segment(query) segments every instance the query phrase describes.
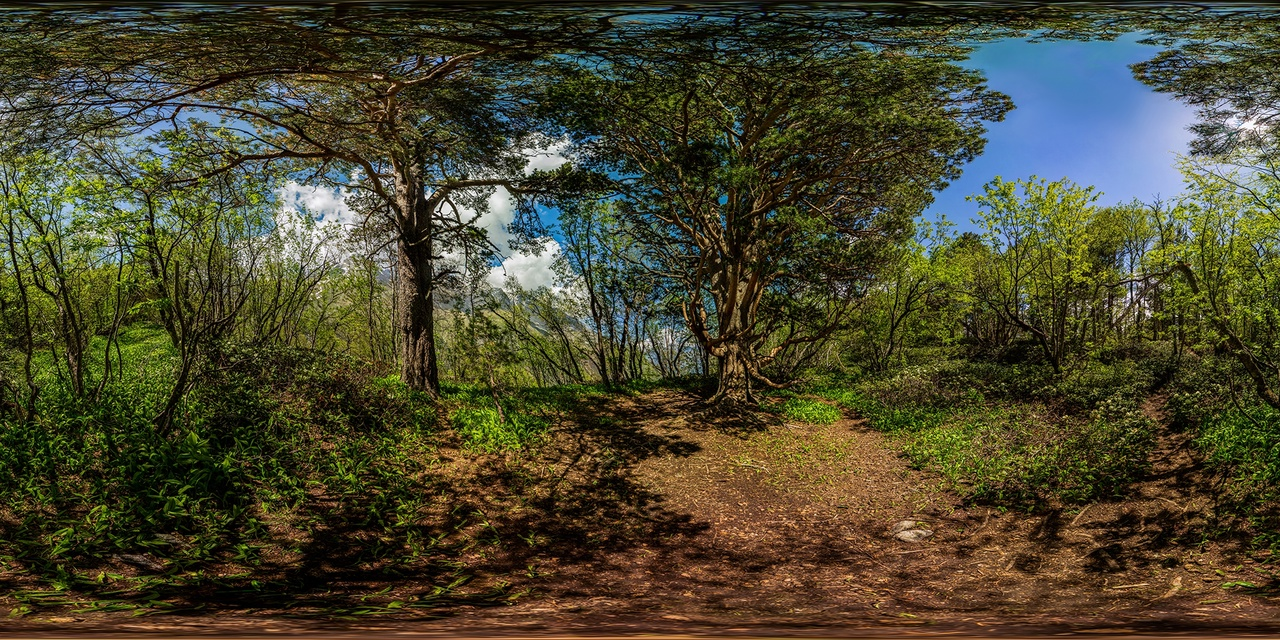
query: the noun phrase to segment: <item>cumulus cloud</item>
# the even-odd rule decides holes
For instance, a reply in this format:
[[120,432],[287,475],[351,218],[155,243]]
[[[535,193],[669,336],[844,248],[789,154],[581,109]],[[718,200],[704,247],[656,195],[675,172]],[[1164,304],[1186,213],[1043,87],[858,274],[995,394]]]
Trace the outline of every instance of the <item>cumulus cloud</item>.
[[570,161],[564,154],[570,144],[568,140],[561,140],[552,144],[545,150],[528,152],[529,161],[526,167],[526,173],[531,173],[536,170],[542,170],[546,171],[553,170]]
[[318,222],[325,224],[337,224],[348,226],[354,224],[356,215],[346,202],[347,192],[343,189],[334,189],[300,184],[294,181],[290,181],[276,191],[283,210],[290,212],[310,215]]
[[[301,230],[304,216],[316,221],[316,232],[332,232],[358,223],[357,215],[347,203],[348,190],[306,185],[290,181],[276,191],[281,207],[277,220],[279,233],[296,233]],[[504,258],[501,265],[491,269],[485,280],[496,288],[503,288],[507,275],[511,275],[520,286],[528,289],[556,285],[552,266],[561,248],[553,238],[543,238],[541,255],[517,251]],[[508,230],[515,217],[515,208],[510,192],[499,186],[487,199],[485,212],[475,220],[475,225],[485,230],[489,238],[500,251],[509,251],[514,235]],[[544,150],[527,150],[528,163],[525,168],[526,174],[539,170],[553,170],[570,161],[564,154],[570,143],[565,140],[552,143]],[[476,211],[463,208],[458,213],[463,221],[476,217]],[[461,262],[462,255],[445,255],[447,261]],[[353,174],[353,181],[360,176]]]
[[556,286],[556,278],[552,268],[560,253],[560,246],[556,240],[549,238],[543,238],[540,255],[518,252],[504,259],[501,265],[491,268],[485,282],[495,288],[504,288],[509,278],[515,281],[521,288],[532,289]]
[[[487,211],[476,220],[476,225],[485,230],[490,240],[501,249],[505,249],[514,237],[507,228],[514,221],[515,209],[510,193],[504,188],[498,187],[487,199]],[[462,211],[463,218],[475,215],[470,211]]]
[[[560,245],[552,237],[541,238],[541,252],[537,255],[524,252],[515,252],[505,258],[500,265],[491,269],[485,281],[495,288],[503,288],[509,276],[523,288],[534,289],[542,286],[556,287],[555,276],[552,267],[560,253]],[[514,221],[515,211],[510,192],[499,186],[487,200],[487,211],[476,220],[477,226],[485,229],[491,241],[500,249],[506,249],[514,236],[507,227]],[[526,167],[526,174],[537,170],[553,170],[570,161],[564,154],[569,144],[567,140],[554,143],[544,150],[528,152],[529,161]],[[465,216],[473,212],[462,212]]]

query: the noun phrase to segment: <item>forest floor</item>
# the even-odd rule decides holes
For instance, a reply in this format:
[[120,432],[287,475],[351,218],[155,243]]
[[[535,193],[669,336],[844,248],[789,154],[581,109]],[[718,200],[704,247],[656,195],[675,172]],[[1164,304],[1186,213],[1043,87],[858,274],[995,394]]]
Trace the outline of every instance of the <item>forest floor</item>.
[[[476,514],[452,534],[471,541],[447,559],[424,560],[467,572],[471,598],[442,599],[436,609],[411,609],[386,604],[410,599],[431,585],[424,573],[396,581],[372,570],[344,570],[341,548],[321,548],[305,570],[282,558],[280,571],[325,578],[324,589],[377,594],[352,615],[298,617],[266,598],[209,599],[202,611],[137,619],[125,614],[69,615],[52,611],[15,620],[12,629],[189,632],[290,632],[350,629],[483,635],[675,633],[750,635],[872,635],[949,633],[1176,632],[1251,633],[1280,628],[1280,582],[1266,553],[1249,553],[1246,540],[1207,535],[1215,486],[1181,434],[1164,433],[1150,473],[1125,500],[1025,513],[963,503],[933,473],[911,469],[884,435],[851,418],[825,426],[789,423],[733,424],[698,417],[697,396],[681,390],[663,390],[635,396],[596,396],[562,420],[539,451],[516,456],[442,454],[438,471],[453,478],[439,509]],[[934,534],[920,542],[899,542],[889,530],[902,520],[918,521]],[[1162,419],[1159,397],[1143,407],[1152,417]],[[496,589],[507,595],[500,599],[480,597]]]

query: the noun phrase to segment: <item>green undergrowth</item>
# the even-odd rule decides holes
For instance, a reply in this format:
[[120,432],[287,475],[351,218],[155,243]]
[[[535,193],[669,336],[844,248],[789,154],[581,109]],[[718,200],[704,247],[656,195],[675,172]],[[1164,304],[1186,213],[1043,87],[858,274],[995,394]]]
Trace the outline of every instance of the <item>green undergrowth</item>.
[[489,452],[517,451],[538,443],[545,435],[548,425],[547,419],[538,416],[513,412],[500,412],[494,407],[463,407],[454,411],[451,418],[452,425],[468,446],[478,450]]
[[[120,342],[121,362],[97,399],[78,398],[50,371],[38,371],[42,392],[31,419],[0,418],[0,573],[33,589],[9,594],[20,601],[15,615],[62,606],[82,611],[174,612],[181,608],[183,590],[211,591],[246,602],[282,595],[299,586],[269,587],[282,567],[322,563],[389,572],[424,571],[451,584],[464,576],[457,554],[480,542],[468,528],[486,525],[485,515],[459,510],[449,496],[468,480],[451,467],[441,449],[459,442],[471,454],[513,454],[539,447],[558,424],[596,413],[617,394],[652,388],[640,382],[621,389],[587,384],[503,390],[497,397],[485,386],[447,385],[438,401],[408,388],[386,370],[343,356],[300,349],[227,344],[211,349],[169,430],[153,423],[169,394],[177,361],[163,330],[127,330]],[[425,597],[420,601],[355,603],[341,610],[360,616],[437,602]],[[452,603],[468,597],[453,587],[445,594]],[[475,597],[506,599],[514,596],[498,590]],[[38,367],[55,367],[51,358],[36,363]]]
[[914,467],[938,472],[953,490],[974,501],[1019,508],[1034,508],[1053,502],[1077,503],[1125,495],[1127,487],[1146,472],[1154,442],[1154,425],[1136,403],[1148,381],[1122,365],[1111,370],[1093,370],[1062,377],[1037,368],[947,361],[938,365],[906,368],[890,374],[856,380],[828,380],[815,385],[813,391],[866,419],[873,427],[893,436]]
[[490,389],[482,385],[448,384],[442,387],[442,397],[449,407],[449,423],[465,446],[472,450],[490,453],[518,452],[536,446],[546,438],[552,425],[567,419],[587,403],[605,398],[610,392],[601,386],[584,384],[537,388],[524,388],[501,394],[496,399]]
[[800,397],[790,397],[783,401],[779,409],[780,413],[789,420],[813,424],[824,425],[834,423],[842,418],[842,413],[838,407],[815,399]]
[[506,390],[496,399],[488,386],[471,384],[442,384],[442,396],[449,409],[449,423],[464,445],[472,450],[490,453],[509,453],[530,449],[544,442],[553,426],[567,420],[576,419],[583,411],[594,417],[591,407],[604,404],[617,395],[635,396],[665,389],[689,390],[706,388],[708,380],[699,376],[670,380],[638,379],[621,384],[570,384],[547,387],[529,387]]
[[349,359],[300,350],[226,347],[213,354],[167,432],[153,424],[172,382],[169,355],[159,340],[147,339],[123,345],[124,366],[95,399],[76,398],[66,387],[51,383],[44,388],[34,419],[0,421],[0,559],[9,571],[24,572],[61,587],[109,572],[113,557],[142,554],[172,577],[226,562],[253,567],[268,549],[288,550],[312,538],[316,527],[331,521],[382,533],[360,550],[369,559],[420,552],[431,538],[432,528],[417,517],[429,499],[424,471],[433,457],[436,417],[430,399]]
[[1178,372],[1166,406],[1174,427],[1190,431],[1197,448],[1219,483],[1215,490],[1219,515],[1241,517],[1250,523],[1257,544],[1280,552],[1280,502],[1280,413],[1255,398],[1246,382],[1247,378],[1236,361],[1209,356],[1198,359]]

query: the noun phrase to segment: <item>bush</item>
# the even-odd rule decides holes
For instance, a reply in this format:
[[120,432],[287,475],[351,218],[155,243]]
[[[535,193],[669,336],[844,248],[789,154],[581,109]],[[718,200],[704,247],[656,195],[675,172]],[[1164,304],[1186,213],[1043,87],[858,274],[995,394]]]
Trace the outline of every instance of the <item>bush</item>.
[[1245,416],[1244,407],[1226,410],[1206,418],[1195,443],[1207,454],[1207,462],[1225,475],[1228,480],[1226,493],[1235,506],[1250,511],[1256,511],[1272,503],[1280,502],[1280,414],[1268,407],[1252,406],[1246,410],[1250,413]]
[[1171,423],[1175,428],[1199,430],[1209,419],[1232,408],[1230,382],[1247,378],[1238,363],[1233,360],[1210,356],[1192,360],[1178,371],[1173,380],[1172,390],[1166,404],[1171,418]]
[[1133,398],[1140,397],[1151,391],[1156,384],[1156,380],[1149,369],[1145,369],[1130,361],[1118,361],[1112,364],[1091,363],[1068,372],[1052,385],[1044,390],[1040,395],[1047,400],[1059,399],[1072,411],[1091,411],[1106,400],[1117,395],[1124,395]]
[[873,427],[896,438],[915,467],[937,470],[961,493],[973,499],[1010,506],[1031,507],[1052,500],[1078,502],[1119,495],[1145,472],[1154,442],[1154,424],[1139,410],[1136,400],[1153,380],[1130,363],[1097,364],[1061,377],[1044,366],[952,361],[911,367],[853,385],[820,387],[815,392],[860,415]]
[[873,428],[892,434],[908,433],[936,426],[940,424],[950,415],[949,411],[931,406],[908,405],[892,406],[873,397],[868,394],[852,390],[828,391],[823,394],[868,421]]
[[[155,366],[159,355],[127,347],[122,379],[107,384],[98,402],[80,402],[60,386],[48,387],[34,421],[0,421],[0,512],[0,554],[12,555],[40,574],[65,575],[68,566],[95,565],[111,553],[151,552],[187,569],[245,554],[252,545],[270,544],[265,519],[307,507],[319,518],[332,509],[353,523],[377,526],[390,534],[387,544],[365,546],[375,556],[423,534],[412,517],[422,497],[418,476],[423,467],[414,456],[432,450],[427,438],[435,416],[428,399],[403,387],[395,378],[379,378],[349,359],[301,350],[228,347],[217,353],[179,412],[171,435],[160,434],[150,422],[163,403],[170,383],[171,366]],[[275,524],[291,526],[287,517]]]
[[1115,397],[1103,402],[1088,420],[1047,414],[1044,409],[1025,405],[1003,408],[988,408],[909,433],[903,449],[918,468],[932,468],[942,473],[964,494],[981,501],[1012,506],[1033,506],[1055,498],[1069,503],[1122,495],[1124,488],[1145,473],[1154,442],[1153,425],[1131,401]]

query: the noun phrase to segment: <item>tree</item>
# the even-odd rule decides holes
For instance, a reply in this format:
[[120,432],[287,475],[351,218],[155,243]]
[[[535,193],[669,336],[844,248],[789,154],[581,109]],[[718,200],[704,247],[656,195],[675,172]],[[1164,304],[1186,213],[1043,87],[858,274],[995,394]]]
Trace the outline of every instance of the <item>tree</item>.
[[[665,282],[645,269],[643,251],[626,231],[617,211],[617,201],[563,202],[558,225],[563,234],[562,256],[565,285],[583,298],[593,335],[591,351],[593,363],[602,382],[606,385],[622,384],[630,379],[642,377],[644,342],[653,340],[645,338],[646,323],[652,319],[666,292]],[[666,351],[654,356],[659,360],[665,357]],[[658,368],[667,367],[664,361]]]
[[1197,155],[1211,155],[1229,152],[1242,146],[1253,146],[1275,137],[1280,130],[1280,15],[1273,10],[1243,7],[1219,7],[1189,15],[1154,16],[1135,24],[1151,32],[1147,42],[1166,47],[1151,59],[1131,65],[1135,77],[1160,92],[1169,93],[1197,109],[1199,121],[1191,127],[1196,134],[1191,151]]
[[[293,319],[279,317],[290,307],[296,315],[319,280],[312,271],[328,272],[328,267],[298,263],[295,268],[271,263],[282,251],[277,204],[269,195],[273,176],[246,168],[214,173],[188,184],[173,180],[175,175],[202,174],[210,159],[199,152],[199,143],[176,133],[152,139],[146,149],[114,157],[100,157],[97,167],[120,185],[109,194],[112,215],[122,227],[132,263],[141,267],[140,286],[150,294],[143,306],[153,308],[169,336],[179,360],[167,398],[153,421],[162,434],[172,430],[179,406],[217,345],[241,330],[249,314],[257,306],[252,328],[268,340]],[[298,279],[293,282],[272,279],[290,275]]]
[[[221,157],[214,174],[253,162],[290,161],[316,179],[346,183],[354,173],[356,186],[386,203],[372,211],[389,216],[398,250],[397,265],[401,376],[413,388],[438,391],[434,325],[435,263],[443,243],[475,241],[469,221],[444,214],[470,191],[508,183],[524,166],[519,154],[526,126],[518,114],[519,95],[531,85],[518,75],[519,57],[537,56],[548,38],[539,34],[573,30],[569,13],[556,14],[562,19],[528,23],[513,15],[453,12],[352,11],[342,8],[332,11],[132,12],[97,21],[74,13],[40,12],[7,18],[0,53],[8,66],[0,93],[8,99],[8,120],[27,122],[53,138],[106,132],[152,130],[162,125],[200,136],[207,152]],[[198,126],[210,117],[221,118],[222,127]]]
[[1280,409],[1280,290],[1280,174],[1274,171],[1255,171],[1232,165],[1255,166],[1265,160],[1238,150],[1237,155],[1224,158],[1225,163],[1183,161],[1182,168],[1187,187],[1186,193],[1173,214],[1186,230],[1185,241],[1165,248],[1158,258],[1181,275],[1189,290],[1189,302],[1216,334],[1223,348],[1238,361],[1253,383],[1257,397],[1275,409]]
[[953,292],[956,276],[954,266],[944,259],[944,250],[949,244],[949,223],[941,220],[934,224],[921,220],[915,224],[915,233],[898,247],[885,267],[877,276],[877,282],[867,294],[857,314],[856,325],[862,335],[861,355],[870,362],[872,368],[879,371],[887,369],[899,356],[909,336],[919,340],[925,338],[930,329],[924,324],[926,313],[938,306],[938,298]]
[[710,403],[751,401],[751,381],[776,385],[763,371],[782,351],[822,340],[839,326],[873,272],[882,248],[901,237],[909,222],[983,145],[983,121],[999,121],[1011,106],[1006,96],[986,90],[980,74],[954,65],[948,55],[913,55],[890,48],[862,47],[844,42],[822,42],[737,49],[695,30],[694,35],[644,58],[623,58],[562,83],[557,103],[567,104],[567,126],[586,165],[619,177],[622,212],[658,274],[682,283],[684,316],[695,338],[719,362],[719,386]]
[[1099,196],[1092,187],[1081,187],[1065,179],[1051,183],[1033,176],[1029,180],[1005,181],[998,177],[986,186],[983,194],[969,198],[982,205],[979,222],[986,230],[985,239],[995,259],[985,267],[991,270],[985,279],[996,286],[977,290],[983,302],[1035,339],[1045,359],[1057,373],[1062,369],[1065,359],[1079,349],[1084,342],[1091,313],[1091,304],[1111,274],[1100,268],[1094,251],[1099,237],[1096,221],[1100,210],[1094,204]]

